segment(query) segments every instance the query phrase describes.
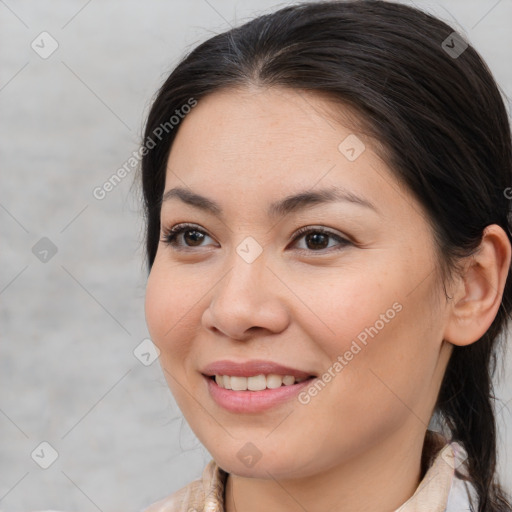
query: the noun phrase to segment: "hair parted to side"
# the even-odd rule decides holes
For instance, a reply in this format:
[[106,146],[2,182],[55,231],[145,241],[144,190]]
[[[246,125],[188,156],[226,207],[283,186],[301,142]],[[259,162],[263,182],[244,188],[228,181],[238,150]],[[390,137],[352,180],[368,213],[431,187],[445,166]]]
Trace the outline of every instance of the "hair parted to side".
[[[149,113],[144,136],[146,142],[176,112],[214,92],[233,87],[256,86],[267,87],[278,86],[318,93],[358,113],[366,131],[384,147],[388,166],[425,209],[434,232],[440,275],[446,284],[459,270],[458,259],[473,254],[479,245],[485,226],[498,223],[512,240],[509,218],[512,203],[505,192],[512,184],[512,155],[510,126],[502,97],[489,69],[471,45],[455,58],[441,44],[455,31],[449,25],[415,8],[386,1],[361,0],[357,1],[319,1],[296,4],[259,17],[207,40],[191,51],[175,68],[160,89]],[[494,322],[482,338],[468,346],[455,346],[445,374],[435,410],[452,439],[461,443],[467,451],[470,478],[478,492],[478,512],[511,512],[512,506],[496,478],[497,440],[493,385],[498,349],[504,343],[512,304],[512,282],[510,268],[501,304]],[[178,126],[160,133],[159,141],[142,156],[141,177],[146,223],[146,253],[148,270],[152,267],[160,236],[160,212],[168,157]]]

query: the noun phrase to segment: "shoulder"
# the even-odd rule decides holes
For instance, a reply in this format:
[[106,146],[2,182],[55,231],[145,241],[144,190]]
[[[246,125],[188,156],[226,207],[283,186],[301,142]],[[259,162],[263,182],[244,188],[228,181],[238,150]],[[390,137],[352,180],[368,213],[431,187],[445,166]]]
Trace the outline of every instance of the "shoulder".
[[191,482],[172,494],[152,504],[140,512],[189,512],[192,510],[202,511],[205,507],[206,502],[210,502],[211,504],[208,510],[223,512],[224,508],[223,504],[224,488],[227,475],[212,459],[206,466],[201,477]]

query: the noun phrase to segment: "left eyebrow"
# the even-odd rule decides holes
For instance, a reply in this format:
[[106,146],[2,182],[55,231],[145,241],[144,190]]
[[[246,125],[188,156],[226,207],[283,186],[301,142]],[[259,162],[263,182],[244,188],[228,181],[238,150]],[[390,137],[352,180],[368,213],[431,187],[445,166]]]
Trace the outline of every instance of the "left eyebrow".
[[269,217],[283,216],[293,212],[307,208],[315,205],[336,202],[346,202],[372,210],[378,214],[378,210],[372,202],[348,190],[338,187],[333,187],[312,191],[305,191],[292,195],[288,196],[283,199],[273,203],[269,207],[267,213]]
[[[370,201],[348,190],[338,187],[331,187],[313,191],[308,190],[287,196],[280,200],[270,204],[267,211],[267,215],[271,218],[282,216],[319,204],[338,202],[346,202],[372,210],[378,214],[379,212],[375,205]],[[223,211],[221,206],[215,201],[190,190],[180,187],[176,187],[164,193],[161,204],[174,198],[179,199],[185,203],[219,217],[223,217]]]

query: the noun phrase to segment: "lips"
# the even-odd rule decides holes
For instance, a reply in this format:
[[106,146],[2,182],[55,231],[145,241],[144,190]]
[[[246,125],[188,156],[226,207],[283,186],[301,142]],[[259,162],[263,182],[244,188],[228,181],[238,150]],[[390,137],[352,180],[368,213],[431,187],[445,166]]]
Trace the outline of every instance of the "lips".
[[272,374],[284,376],[288,375],[293,376],[297,379],[302,379],[310,377],[317,377],[313,373],[290,367],[269,361],[261,360],[242,361],[238,362],[227,360],[219,360],[208,365],[201,370],[202,374],[208,377],[219,375],[223,375],[239,377],[253,377],[261,374],[266,375]]
[[203,376],[207,391],[211,399],[220,407],[231,413],[238,414],[258,414],[268,410],[282,406],[293,401],[299,393],[316,380],[314,377],[292,385],[283,385],[274,389],[267,388],[259,391],[239,390],[226,389],[218,385],[211,377]]

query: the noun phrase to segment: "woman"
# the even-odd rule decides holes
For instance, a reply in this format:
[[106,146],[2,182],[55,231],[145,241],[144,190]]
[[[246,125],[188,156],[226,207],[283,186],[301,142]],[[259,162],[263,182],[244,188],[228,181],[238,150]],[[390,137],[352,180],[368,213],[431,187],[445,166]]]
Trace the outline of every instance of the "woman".
[[168,384],[189,425],[213,457],[200,478],[150,507],[148,511],[345,511],[512,511],[511,505],[496,479],[496,425],[491,399],[497,345],[503,338],[511,305],[511,233],[509,224],[511,172],[511,135],[504,104],[490,72],[475,50],[445,23],[406,5],[365,0],[353,2],[311,2],[287,7],[216,36],[195,48],[174,70],[158,92],[147,121],[141,179],[146,207],[148,275],[145,314]]

